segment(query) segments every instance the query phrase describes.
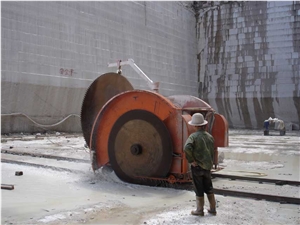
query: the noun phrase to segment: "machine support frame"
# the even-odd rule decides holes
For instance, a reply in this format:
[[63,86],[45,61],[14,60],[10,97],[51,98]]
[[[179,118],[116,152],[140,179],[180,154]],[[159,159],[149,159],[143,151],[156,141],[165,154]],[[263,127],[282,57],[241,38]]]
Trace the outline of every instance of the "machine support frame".
[[134,60],[130,58],[131,59],[125,60],[127,61],[118,60],[118,62],[116,63],[108,63],[108,67],[118,67],[118,69],[117,73],[121,73],[121,66],[125,65],[129,65],[144,79],[147,83],[150,89],[158,93],[159,86],[159,82],[155,82],[150,79],[142,70],[141,68],[137,66],[137,65],[134,61]]

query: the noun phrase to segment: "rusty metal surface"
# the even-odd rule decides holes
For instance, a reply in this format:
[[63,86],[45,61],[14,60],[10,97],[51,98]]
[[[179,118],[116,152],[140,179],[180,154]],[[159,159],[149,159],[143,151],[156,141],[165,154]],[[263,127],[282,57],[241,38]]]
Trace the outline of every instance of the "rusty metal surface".
[[229,138],[228,127],[228,123],[225,117],[222,115],[216,113],[212,116],[214,117],[212,126],[211,133],[215,140],[215,142],[214,144],[215,148],[220,147],[228,147],[229,145]]
[[113,97],[118,94],[129,90],[133,90],[133,87],[129,81],[123,76],[116,73],[107,73],[100,76],[95,80],[93,82],[88,89],[84,98],[81,110],[81,123],[84,139],[89,146],[91,132],[94,121],[97,115],[105,103]]
[[134,183],[146,183],[142,180],[135,177],[139,176],[156,177],[166,177],[170,169],[172,161],[172,141],[168,129],[158,117],[148,111],[142,110],[132,110],[122,115],[115,123],[110,133],[108,147],[110,163],[112,166],[117,176],[124,181]]
[[[162,121],[168,121],[169,119],[177,116],[176,111],[174,107],[170,101],[161,95],[154,92],[142,90],[134,90],[125,92],[114,97],[103,107],[100,113],[95,120],[95,121],[91,135],[90,146],[93,150],[95,150],[97,166],[95,167],[100,168],[101,166],[109,164],[108,149],[108,145],[109,135],[113,127],[116,122],[121,116],[129,111],[136,110],[144,110],[150,112],[158,117]],[[168,129],[170,133],[172,129]],[[169,121],[174,123],[174,120]]]
[[[104,165],[111,165],[119,178],[130,183],[148,184],[147,180],[142,182],[135,177],[145,177],[160,178],[165,181],[170,182],[191,182],[190,178],[184,175],[188,172],[188,164],[184,154],[183,147],[188,136],[195,131],[193,127],[188,125],[186,119],[191,117],[190,110],[184,110],[192,108],[204,114],[214,111],[207,103],[200,99],[192,96],[175,96],[170,99],[163,96],[157,93],[143,90],[133,90],[124,92],[112,97],[100,110],[93,120],[92,130],[90,132],[89,148],[94,151],[93,166],[94,171]],[[168,175],[174,175],[175,179],[168,179]],[[185,111],[185,115],[181,114]]]

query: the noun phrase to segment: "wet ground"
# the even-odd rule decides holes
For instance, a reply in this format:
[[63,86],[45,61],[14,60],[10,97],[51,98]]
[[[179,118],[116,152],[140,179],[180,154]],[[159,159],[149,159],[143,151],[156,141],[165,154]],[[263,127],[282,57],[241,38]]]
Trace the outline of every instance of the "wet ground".
[[[189,191],[129,184],[119,180],[110,168],[102,168],[94,173],[91,169],[88,150],[84,146],[84,138],[79,134],[63,134],[58,133],[45,135],[20,135],[2,136],[1,154],[2,162],[1,166],[2,184],[14,184],[14,190],[1,190],[2,205],[1,210],[1,224],[212,224],[300,224],[300,206],[296,205],[225,196],[216,195],[218,215],[214,217],[207,214],[203,217],[196,217],[189,214],[195,208],[195,197],[193,192]],[[264,136],[262,131],[240,130],[230,130],[229,135],[230,147],[219,149],[219,153],[225,158],[220,157],[220,167],[224,168],[218,173],[300,181],[300,135],[299,131],[287,132],[286,136],[279,136],[276,131],[269,133],[273,136]],[[280,186],[272,184],[258,184],[253,182],[237,181],[215,178],[213,182],[215,188],[231,189],[294,197],[300,198],[300,187],[287,185]],[[23,152],[81,159],[81,161],[71,161],[34,157],[27,155],[19,155]],[[7,154],[3,151],[12,151],[18,153],[18,155]],[[15,171],[23,171],[23,176],[16,176]],[[13,161],[19,161],[27,164],[7,163]]]

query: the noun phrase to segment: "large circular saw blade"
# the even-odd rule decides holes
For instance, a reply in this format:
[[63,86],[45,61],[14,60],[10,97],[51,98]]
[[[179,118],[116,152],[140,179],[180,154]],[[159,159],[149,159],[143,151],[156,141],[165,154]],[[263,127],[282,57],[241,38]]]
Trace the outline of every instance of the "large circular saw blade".
[[109,136],[108,151],[110,163],[116,174],[121,180],[132,183],[145,184],[149,184],[152,177],[153,178],[159,178],[166,177],[170,169],[172,161],[172,141],[168,130],[164,124],[156,115],[144,110],[132,110],[122,115],[115,123],[111,131]]
[[90,144],[90,137],[93,124],[96,117],[98,113],[101,109],[104,104],[113,97],[118,94],[129,90],[133,90],[131,83],[123,76],[119,74],[115,73],[107,73],[100,76],[95,80],[93,82],[88,89],[85,95],[82,106],[81,111],[81,123],[83,134],[85,140],[88,145]]

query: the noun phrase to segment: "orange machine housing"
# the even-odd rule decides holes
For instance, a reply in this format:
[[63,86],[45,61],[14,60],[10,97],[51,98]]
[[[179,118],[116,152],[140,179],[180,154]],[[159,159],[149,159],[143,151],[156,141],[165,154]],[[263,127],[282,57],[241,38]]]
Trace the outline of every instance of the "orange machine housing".
[[[214,166],[217,170],[218,160],[218,147],[228,147],[228,124],[224,116],[216,113],[212,107],[202,100],[196,97],[187,95],[177,95],[165,97],[158,93],[144,90],[131,90],[119,94],[110,99],[102,108],[97,115],[92,128],[89,146],[94,153],[92,165],[94,170],[110,163],[108,145],[109,135],[116,120],[125,113],[132,110],[139,109],[147,111],[157,116],[165,125],[168,129],[173,146],[172,163],[167,177],[158,179],[164,179],[171,183],[180,182],[191,182],[191,178],[187,161],[183,149],[185,142],[190,134],[196,131],[194,127],[187,124],[193,114],[197,112],[202,113],[208,122],[207,131],[212,134],[215,140],[215,151]],[[152,179],[156,179],[154,176]]]

